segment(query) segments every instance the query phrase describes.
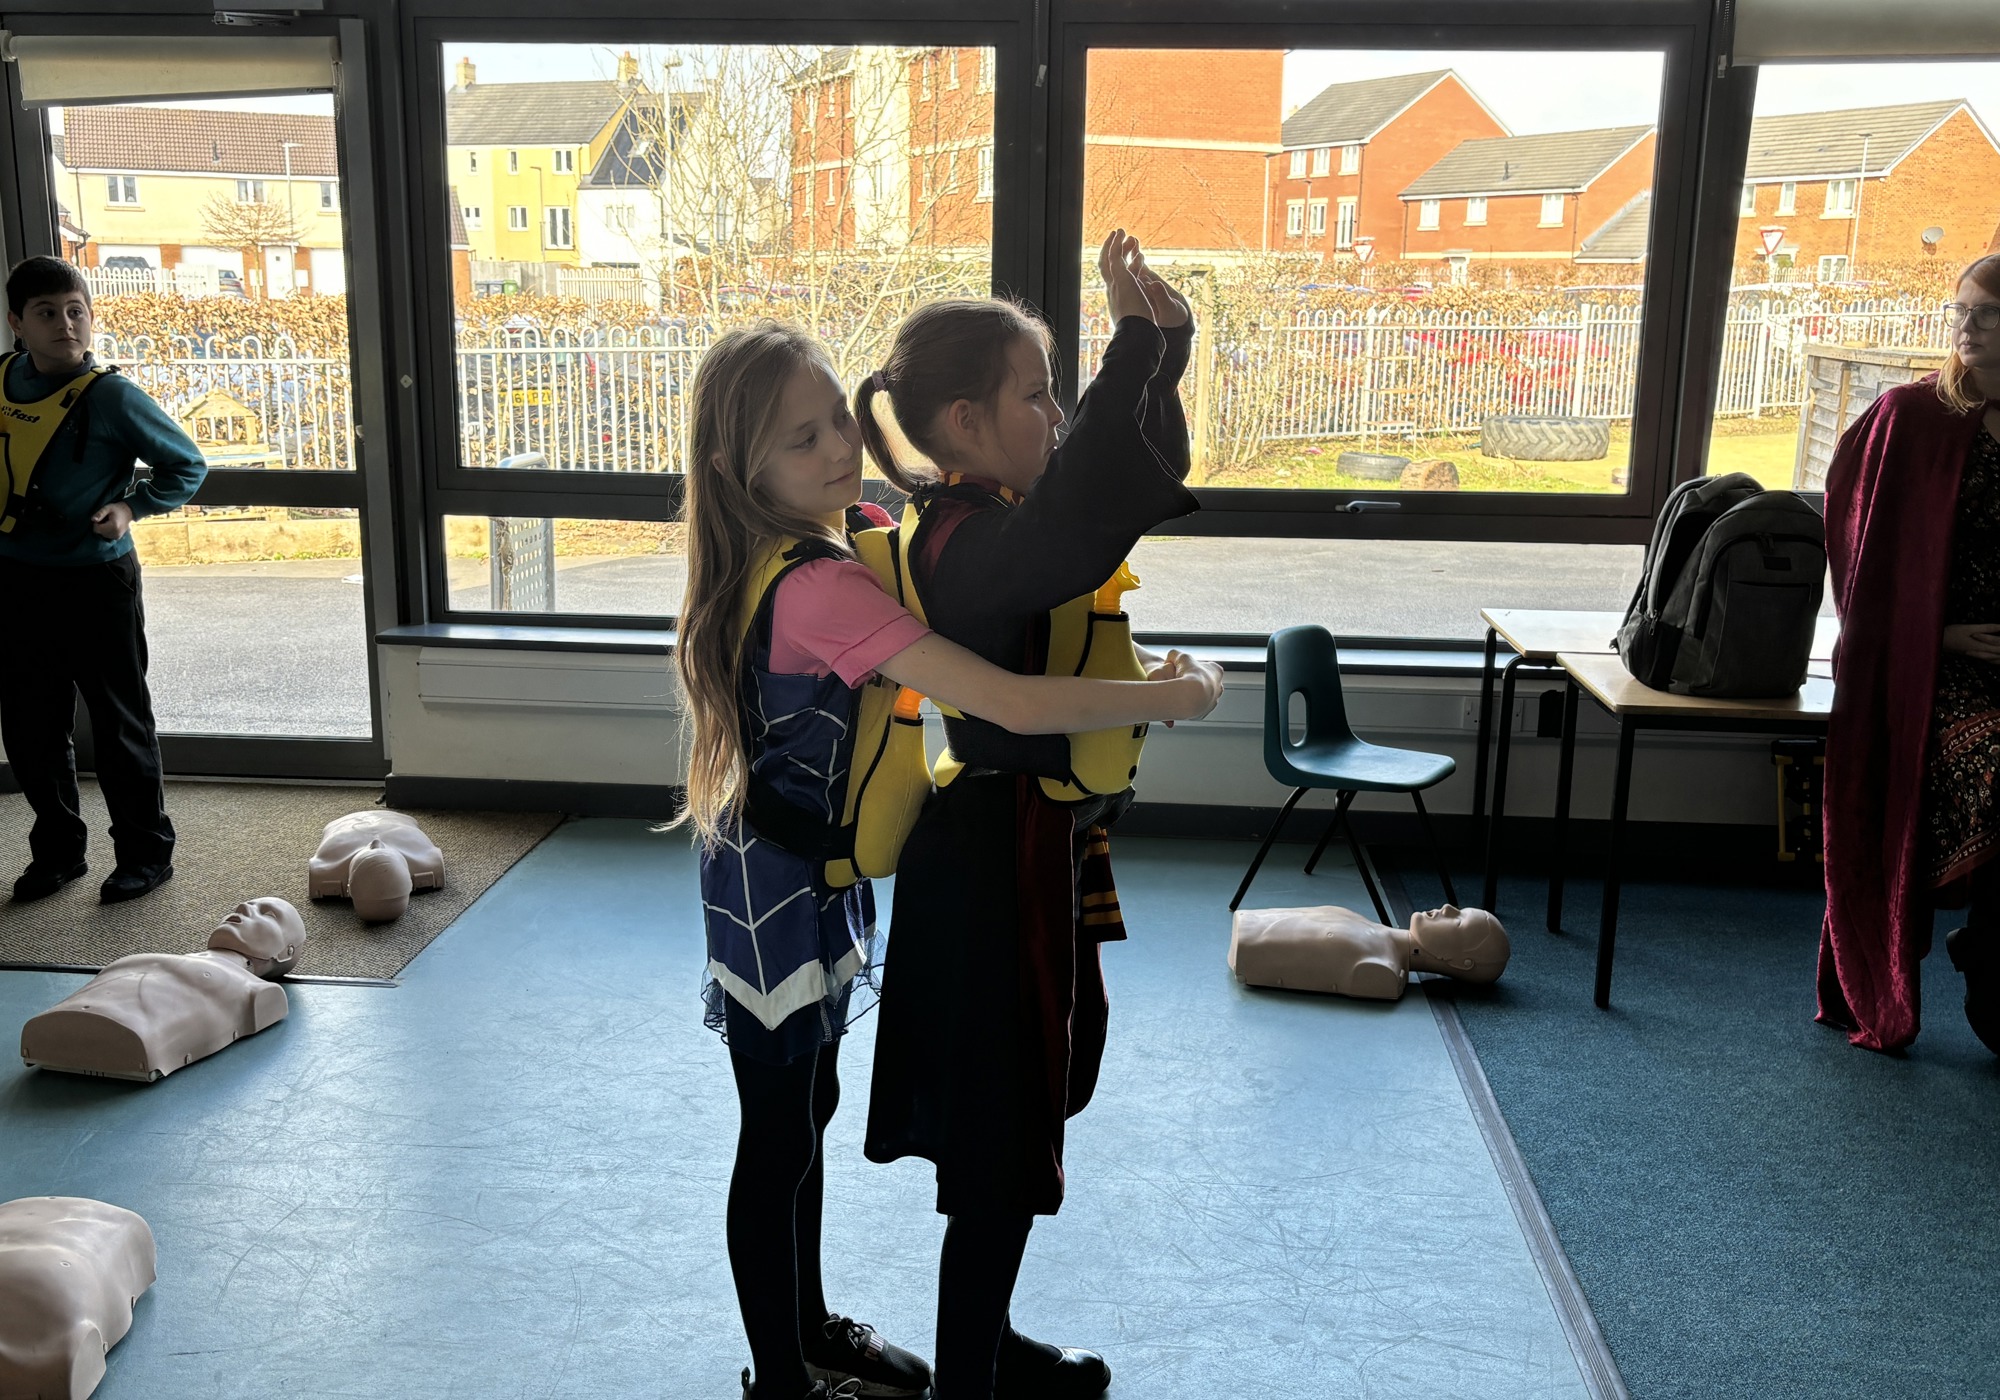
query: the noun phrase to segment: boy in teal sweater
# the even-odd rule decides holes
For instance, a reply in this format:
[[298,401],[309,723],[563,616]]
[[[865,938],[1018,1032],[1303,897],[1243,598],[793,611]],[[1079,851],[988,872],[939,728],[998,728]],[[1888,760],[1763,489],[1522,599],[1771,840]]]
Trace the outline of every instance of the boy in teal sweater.
[[[139,565],[129,531],[134,518],[174,510],[194,496],[207,468],[189,436],[139,386],[96,363],[90,351],[92,312],[88,287],[77,268],[56,258],[38,257],[17,264],[7,279],[8,320],[19,350],[0,359],[0,460],[6,495],[0,507],[0,589],[16,606],[9,653],[0,668],[0,743],[34,814],[29,864],[12,889],[16,903],[40,899],[86,873],[87,828],[80,815],[72,732],[79,692],[91,716],[98,780],[109,811],[116,866],[99,890],[106,904],[138,898],[171,877],[175,832],[165,811],[161,760],[150,699]],[[150,482],[134,484],[134,466],[141,459],[152,468]]]

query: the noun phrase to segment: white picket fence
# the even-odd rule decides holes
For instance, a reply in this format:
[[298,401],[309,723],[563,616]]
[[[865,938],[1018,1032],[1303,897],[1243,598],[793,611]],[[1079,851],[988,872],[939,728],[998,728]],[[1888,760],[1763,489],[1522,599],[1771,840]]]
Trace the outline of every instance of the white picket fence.
[[93,299],[123,295],[158,293],[190,298],[213,297],[221,294],[220,270],[212,266],[184,264],[173,269],[109,267],[80,268]]
[[[1255,420],[1261,440],[1287,440],[1476,432],[1486,415],[1509,413],[1620,419],[1631,416],[1641,330],[1637,310],[1584,304],[1557,314],[1514,320],[1405,307],[1359,312],[1310,312],[1209,349],[1207,416],[1213,435],[1242,432]],[[686,390],[711,336],[706,328],[573,329],[523,326],[460,342],[457,358],[463,461],[469,466],[533,465],[581,471],[661,472],[678,470],[687,426]],[[219,388],[256,414],[275,466],[340,469],[352,466],[350,368],[343,358],[300,353],[289,340],[247,338],[224,347],[188,336],[121,340],[100,335],[97,348],[176,414]],[[1937,304],[1911,299],[1830,310],[1803,303],[1740,298],[1727,315],[1717,415],[1739,417],[1796,411],[1805,396],[1805,347],[1826,341],[1899,347],[1942,347],[1948,334]],[[1094,374],[1109,328],[1087,323],[1083,328],[1084,367]],[[1198,375],[1192,369],[1182,387],[1191,403]]]

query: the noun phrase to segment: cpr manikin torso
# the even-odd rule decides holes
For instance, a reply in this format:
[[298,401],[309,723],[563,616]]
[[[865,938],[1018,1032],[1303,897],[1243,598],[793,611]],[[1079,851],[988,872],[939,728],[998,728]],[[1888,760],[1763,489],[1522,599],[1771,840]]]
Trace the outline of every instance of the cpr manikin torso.
[[206,951],[192,954],[140,953],[116,960],[61,1004],[29,1020],[22,1030],[21,1055],[27,1065],[53,1070],[143,1081],[155,1080],[282,1020],[289,1010],[286,992],[273,981],[295,966],[306,934],[298,911],[284,899],[266,897],[239,904],[211,933]]
[[369,921],[394,920],[405,911],[411,891],[442,887],[442,852],[410,818],[399,813],[369,811],[350,814],[327,824],[317,851],[309,862],[309,893],[311,898],[349,897],[357,914]]
[[107,1352],[131,1328],[133,1303],[156,1281],[154,1238],[144,1219],[129,1210],[80,1197],[33,1197],[0,1204],[0,1400],[81,1400],[92,1393],[105,1373]]
[[1366,999],[1395,1000],[1403,996],[1410,970],[1431,972],[1477,983],[1496,980],[1508,962],[1510,947],[1504,928],[1488,911],[1447,906],[1413,914],[1407,931],[1380,924],[1350,910],[1334,906],[1240,911],[1234,917],[1229,962],[1239,979],[1252,985],[1332,993]]

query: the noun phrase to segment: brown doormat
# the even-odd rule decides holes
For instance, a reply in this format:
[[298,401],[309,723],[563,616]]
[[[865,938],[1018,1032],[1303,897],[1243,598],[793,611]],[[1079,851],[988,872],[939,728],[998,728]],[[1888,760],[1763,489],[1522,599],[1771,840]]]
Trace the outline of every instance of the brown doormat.
[[90,874],[44,900],[20,906],[5,899],[13,878],[27,863],[31,812],[18,793],[0,797],[0,965],[97,968],[135,951],[186,952],[200,949],[220,917],[244,899],[276,894],[300,908],[309,936],[296,976],[391,978],[562,819],[556,814],[409,811],[444,853],[444,886],[412,895],[407,912],[397,921],[370,926],[357,917],[345,900],[309,901],[306,891],[307,862],[327,821],[379,805],[380,788],[178,781],[167,784],[167,808],[178,832],[174,878],[144,898],[115,906],[99,905],[97,886],[114,868],[106,812],[95,782],[82,784],[82,812],[90,827]]

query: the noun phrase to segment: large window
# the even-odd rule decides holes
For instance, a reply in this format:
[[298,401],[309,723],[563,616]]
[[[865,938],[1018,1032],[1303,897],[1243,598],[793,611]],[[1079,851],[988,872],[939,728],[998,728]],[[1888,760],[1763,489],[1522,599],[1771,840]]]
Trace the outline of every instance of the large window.
[[1759,214],[1738,219],[1705,470],[1713,474],[1747,471],[1768,486],[1820,491],[1838,435],[1883,389],[1927,374],[1942,365],[1950,338],[1942,311],[1965,264],[1989,251],[2000,220],[2000,63],[1768,64],[1759,68],[1743,178],[1758,188],[1777,186]]
[[[1153,263],[1186,288],[1203,329],[1181,389],[1195,437],[1193,479],[1216,507],[1235,495],[1357,498],[1359,511],[1392,512],[1423,497],[1477,510],[1474,500],[1623,498],[1630,490],[1663,64],[1661,52],[1360,51],[1305,48],[1276,51],[1089,49],[1082,208],[1087,257],[1106,228],[1124,226],[1141,238]],[[1629,568],[1585,568],[1574,545],[1499,547],[1466,568],[1464,546],[1252,541],[1232,536],[1146,542],[1146,626],[1254,634],[1275,622],[1339,615],[1356,631],[1390,635],[1474,635],[1478,605],[1554,595],[1615,609],[1629,596]],[[1365,182],[1327,192],[1285,182],[1306,158],[1322,176],[1366,139],[1373,150]],[[1086,383],[1110,332],[1087,265],[1080,374]],[[1393,556],[1427,584],[1420,604],[1406,585],[1376,586],[1365,570]],[[1352,533],[1351,516],[1325,519],[1328,536]],[[1241,589],[1225,578],[1234,568],[1261,580]],[[1549,585],[1565,569],[1576,569],[1575,588]],[[1225,88],[1236,100],[1218,105],[1204,95]]]
[[[141,388],[197,443],[211,472],[194,504],[134,523],[132,535],[145,572],[151,686],[161,731],[177,743],[189,735],[367,739],[372,733],[361,500],[347,291],[348,257],[333,97],[316,95],[56,106],[48,110],[50,187],[63,214],[63,252],[81,268],[93,296],[95,353]],[[115,168],[144,170],[144,205],[132,177]],[[225,69],[212,76],[215,91],[230,90]]]
[[[614,42],[602,45],[444,45],[446,152],[461,207],[512,203],[517,190],[543,205],[540,247],[464,222],[471,276],[454,314],[459,465],[472,470],[678,473],[685,429],[686,392],[706,346],[726,329],[764,315],[799,321],[823,338],[843,378],[851,383],[880,364],[897,323],[917,304],[943,295],[985,295],[991,286],[993,94],[979,83],[946,79],[984,71],[980,52],[899,47],[656,46]],[[519,177],[480,174],[502,163],[468,159],[523,137],[577,154],[575,191],[555,200],[556,185],[524,159]]]

